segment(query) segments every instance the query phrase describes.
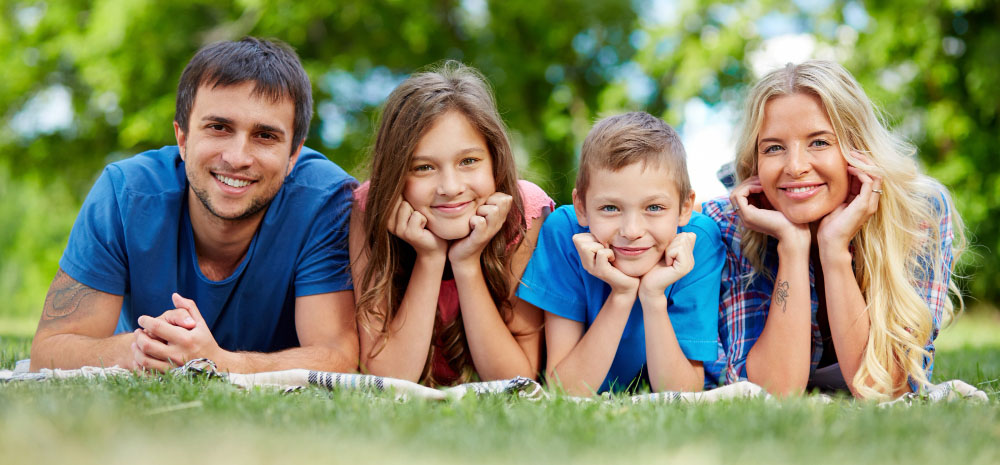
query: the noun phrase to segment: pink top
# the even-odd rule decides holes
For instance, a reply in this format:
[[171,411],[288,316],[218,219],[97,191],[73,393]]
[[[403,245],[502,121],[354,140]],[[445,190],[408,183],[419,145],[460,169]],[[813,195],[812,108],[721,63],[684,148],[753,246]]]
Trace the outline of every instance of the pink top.
[[[522,199],[525,212],[526,225],[530,230],[533,220],[542,216],[546,207],[550,212],[554,209],[555,203],[540,187],[526,180],[518,180],[518,186]],[[438,301],[438,317],[442,327],[452,323],[459,316],[459,298],[456,284],[453,278],[441,282]],[[437,350],[434,354],[432,362],[432,371],[435,379],[444,384],[454,384],[458,379],[459,373],[448,364],[441,352]],[[369,183],[367,180],[354,191],[354,198],[360,208],[364,208],[367,198]],[[434,335],[432,343],[438,348],[444,347],[438,335]]]

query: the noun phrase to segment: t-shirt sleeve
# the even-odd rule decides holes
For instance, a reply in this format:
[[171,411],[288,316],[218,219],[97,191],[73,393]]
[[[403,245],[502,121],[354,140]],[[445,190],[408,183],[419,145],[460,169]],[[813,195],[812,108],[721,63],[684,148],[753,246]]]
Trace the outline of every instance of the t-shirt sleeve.
[[96,290],[115,295],[123,295],[128,287],[128,264],[121,210],[119,204],[119,196],[124,194],[120,187],[122,183],[122,175],[117,167],[107,166],[96,182],[85,200],[75,221],[65,250],[59,263],[61,269],[75,280]]
[[721,273],[725,256],[719,229],[711,219],[703,215],[695,213],[688,224],[681,231],[696,233],[696,239],[693,253],[695,264],[691,271],[675,283],[670,292],[668,310],[680,347],[688,359],[708,362],[718,359],[718,322]]
[[353,289],[350,273],[348,244],[350,215],[353,197],[353,190],[357,183],[347,177],[344,182],[336,185],[334,193],[328,197],[327,201],[319,210],[312,226],[313,233],[309,235],[295,273],[295,293],[298,297]]
[[524,272],[517,293],[518,297],[546,311],[571,320],[582,322],[586,321],[586,302],[582,270],[578,254],[572,240],[575,228],[575,218],[568,214],[567,209],[573,207],[561,207],[546,219],[539,233],[538,243]]
[[522,197],[526,220],[527,227],[530,229],[534,220],[543,217],[547,210],[550,214],[555,208],[555,203],[543,189],[529,181],[523,180],[518,180],[518,186]]

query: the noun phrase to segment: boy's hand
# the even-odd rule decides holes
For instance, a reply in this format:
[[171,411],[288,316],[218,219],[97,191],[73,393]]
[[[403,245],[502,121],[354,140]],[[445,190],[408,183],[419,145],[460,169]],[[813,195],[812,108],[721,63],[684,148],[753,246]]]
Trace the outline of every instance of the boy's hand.
[[463,238],[452,243],[448,250],[448,256],[453,266],[459,266],[464,262],[471,262],[478,267],[480,256],[485,247],[504,225],[513,200],[513,196],[500,192],[496,192],[487,198],[483,205],[479,206],[475,214],[470,217],[470,234]]
[[436,236],[426,228],[427,220],[425,216],[419,212],[415,211],[409,203],[400,196],[389,217],[387,228],[390,233],[400,238],[412,246],[419,256],[435,255],[440,254],[443,259],[448,247],[448,242]]
[[693,250],[696,240],[696,234],[689,232],[677,233],[666,248],[663,259],[659,262],[641,278],[640,290],[643,294],[656,295],[662,295],[666,288],[690,272],[694,265]]
[[573,235],[573,241],[581,260],[582,265],[587,272],[610,285],[613,293],[636,295],[640,283],[640,279],[628,276],[611,264],[614,260],[614,253],[610,248],[599,242],[591,233],[582,233]]

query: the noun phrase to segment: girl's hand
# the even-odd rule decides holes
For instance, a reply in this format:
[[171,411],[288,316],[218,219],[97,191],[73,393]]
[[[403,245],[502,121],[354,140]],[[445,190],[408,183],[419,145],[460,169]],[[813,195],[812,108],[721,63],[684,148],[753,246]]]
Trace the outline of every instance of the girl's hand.
[[597,241],[591,233],[580,233],[573,236],[573,241],[579,254],[582,265],[587,272],[610,285],[613,293],[636,295],[638,290],[640,280],[625,274],[611,264],[615,259],[613,251],[605,245]]
[[[849,243],[867,220],[873,216],[878,209],[881,194],[882,178],[877,176],[868,174],[861,170],[852,166],[847,166],[848,174],[852,177],[849,192],[845,202],[837,207],[822,219],[817,234],[817,246],[832,251],[847,251]],[[852,154],[867,164],[871,164],[868,158],[862,154],[856,152]]]
[[496,192],[487,198],[483,205],[479,206],[476,212],[470,219],[470,234],[464,238],[453,242],[448,251],[448,257],[453,267],[460,266],[464,263],[473,263],[478,267],[481,253],[489,241],[499,232],[507,218],[512,202],[512,196],[501,192]]
[[426,229],[427,220],[424,215],[414,210],[410,204],[400,197],[394,207],[387,226],[388,231],[411,245],[416,251],[418,256],[445,255],[449,243]]
[[649,271],[640,280],[640,292],[650,295],[663,295],[666,288],[690,272],[694,265],[693,250],[696,240],[696,234],[688,232],[677,233],[666,248],[663,258]]
[[[799,245],[808,247],[811,239],[808,224],[801,225],[795,224],[788,220],[782,212],[772,209],[763,193],[763,188],[758,177],[754,176],[745,180],[733,190],[730,196],[730,202],[743,223],[749,229],[777,238],[779,242],[788,243],[794,242]],[[761,207],[755,206],[751,200],[751,196],[759,197],[763,199]]]

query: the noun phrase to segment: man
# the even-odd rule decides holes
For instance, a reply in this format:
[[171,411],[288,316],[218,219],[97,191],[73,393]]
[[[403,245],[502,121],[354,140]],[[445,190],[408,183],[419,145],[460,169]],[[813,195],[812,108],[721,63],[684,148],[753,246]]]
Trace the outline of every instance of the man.
[[357,370],[358,341],[347,255],[348,218],[354,179],[320,154],[302,146],[312,117],[311,85],[296,54],[284,44],[249,38],[202,47],[186,67],[179,82],[174,127],[177,145],[149,151],[106,167],[82,206],[48,295],[32,347],[31,369],[118,365],[135,369],[166,370],[193,358],[208,357],[222,370],[241,373],[300,368],[343,372]]

